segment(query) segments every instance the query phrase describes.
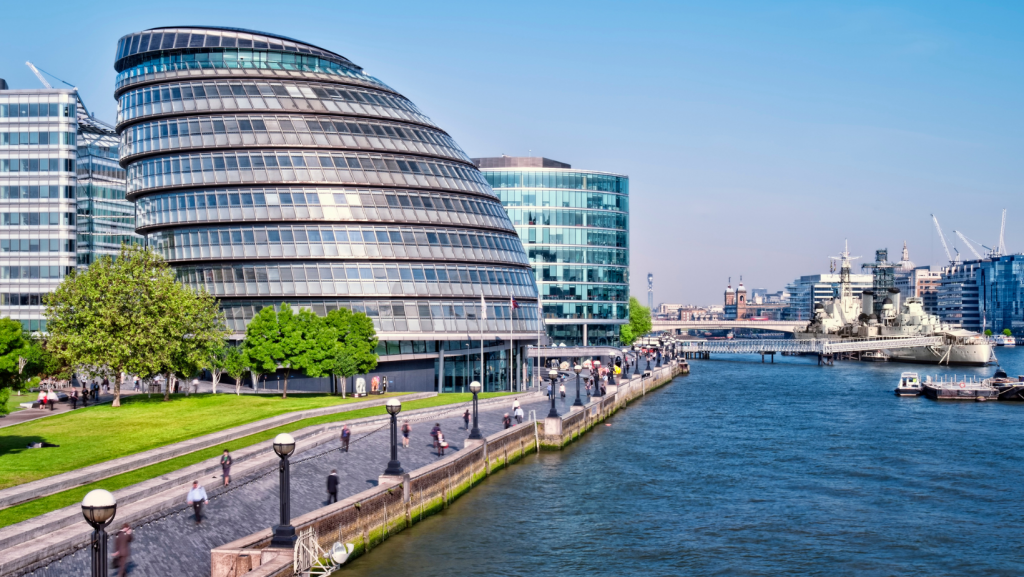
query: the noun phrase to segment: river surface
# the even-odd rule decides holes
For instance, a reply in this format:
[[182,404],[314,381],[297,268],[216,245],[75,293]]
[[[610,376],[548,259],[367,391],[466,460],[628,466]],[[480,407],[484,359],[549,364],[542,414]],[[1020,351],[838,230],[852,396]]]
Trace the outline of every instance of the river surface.
[[[1024,446],[1020,439],[1024,403],[937,402],[921,398],[896,398],[892,392],[901,372],[991,375],[995,367],[973,369],[882,363],[837,362],[834,367],[818,367],[812,357],[776,357],[776,363],[761,365],[759,356],[722,356],[709,361],[692,361],[692,373],[646,396],[561,452],[535,455],[493,476],[453,504],[450,509],[400,533],[339,572],[338,576],[607,575],[1024,575],[1024,517],[1018,500],[1024,483]],[[1024,349],[996,349],[1004,369],[1012,376],[1024,373]]]

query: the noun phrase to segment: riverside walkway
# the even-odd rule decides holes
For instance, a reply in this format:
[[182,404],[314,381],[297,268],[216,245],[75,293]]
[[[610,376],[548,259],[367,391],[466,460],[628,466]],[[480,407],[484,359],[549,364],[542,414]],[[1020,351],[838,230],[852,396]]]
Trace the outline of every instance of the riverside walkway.
[[[204,522],[197,526],[185,501],[186,491],[179,490],[179,505],[134,528],[135,538],[132,548],[132,576],[204,576],[210,574],[210,550],[223,544],[276,524],[278,512],[278,486],[276,456],[269,455],[262,467],[250,473],[232,470],[233,483],[227,487],[217,487],[222,482],[219,474],[200,479],[209,492],[210,502],[204,509]],[[338,499],[354,495],[374,486],[386,467],[389,456],[388,427],[376,427],[372,432],[354,429],[349,453],[342,453],[336,431],[331,441],[293,456],[291,471],[291,503],[293,515],[301,515],[327,505],[326,478],[332,469],[337,469],[339,477]],[[399,457],[405,470],[410,470],[430,464],[439,459],[433,449],[429,431],[437,421],[450,444],[447,454],[463,449],[468,432],[463,427],[462,415],[469,403],[438,408],[438,416],[409,419],[413,428],[409,449],[399,448]],[[550,402],[544,394],[525,393],[503,397],[500,402],[480,407],[480,427],[484,436],[501,431],[503,413],[511,413],[512,400],[518,396],[526,414],[535,411],[541,420],[547,415]],[[89,575],[89,550],[82,549],[28,573],[14,573],[45,577]],[[566,382],[567,398],[555,400],[560,413],[568,412],[575,396],[575,382]],[[109,530],[112,535],[122,523],[116,516]],[[399,424],[405,420],[400,413]]]

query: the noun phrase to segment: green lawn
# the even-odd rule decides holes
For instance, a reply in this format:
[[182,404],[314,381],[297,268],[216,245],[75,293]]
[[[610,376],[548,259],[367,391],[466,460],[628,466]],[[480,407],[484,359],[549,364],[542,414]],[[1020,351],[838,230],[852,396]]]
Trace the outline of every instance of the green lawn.
[[[0,511],[0,528],[80,502],[86,493],[95,488],[102,488],[112,491],[162,475],[218,456],[225,449],[233,451],[270,439],[282,432],[291,432],[310,426],[385,414],[385,408],[381,406],[305,419],[276,428],[258,433],[224,444],[208,448],[89,484],[8,508]],[[468,393],[442,395],[404,403],[403,410],[419,409],[471,401],[472,395]],[[511,393],[482,393],[480,399],[507,395]],[[1,465],[8,455],[2,455],[0,459]],[[35,451],[43,452],[55,449],[40,449]]]
[[[0,429],[0,489],[54,475],[83,467],[286,413],[361,401],[367,399],[345,398],[323,394],[292,394],[286,400],[276,396],[259,395],[201,394],[188,397],[173,394],[170,401],[164,402],[161,395],[137,395],[122,398],[122,407],[116,408],[107,405],[91,406],[46,418]],[[60,448],[26,449],[27,444],[42,441],[57,444]]]
[[[23,409],[17,405],[24,402],[34,401],[37,397],[37,393],[29,393],[19,396],[15,390],[12,391],[6,405],[8,410],[12,412]],[[1,420],[0,424],[4,424]]]

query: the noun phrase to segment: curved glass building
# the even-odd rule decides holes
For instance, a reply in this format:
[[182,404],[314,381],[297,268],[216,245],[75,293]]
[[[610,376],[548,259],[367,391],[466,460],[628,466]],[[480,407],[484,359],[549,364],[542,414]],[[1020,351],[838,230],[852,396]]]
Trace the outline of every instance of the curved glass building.
[[619,326],[628,322],[629,285],[628,210],[629,181],[627,176],[603,172],[575,169],[568,164],[540,157],[501,157],[473,159],[501,200],[527,249],[540,291],[547,333],[556,344],[577,345],[619,345]]
[[[342,56],[307,43],[272,34],[229,28],[176,27],[153,29],[123,37],[118,44],[115,66],[121,165],[127,170],[128,198],[137,204],[137,229],[173,265],[184,283],[205,288],[219,297],[231,328],[240,336],[247,322],[263,307],[285,302],[323,313],[342,306],[372,317],[380,337],[381,373],[396,390],[460,390],[473,379],[484,380],[487,390],[509,389],[509,340],[535,340],[539,322],[537,290],[523,245],[490,185],[456,143],[405,97]],[[486,347],[486,375],[480,376],[479,342],[482,328]],[[488,310],[480,311],[482,295]]]

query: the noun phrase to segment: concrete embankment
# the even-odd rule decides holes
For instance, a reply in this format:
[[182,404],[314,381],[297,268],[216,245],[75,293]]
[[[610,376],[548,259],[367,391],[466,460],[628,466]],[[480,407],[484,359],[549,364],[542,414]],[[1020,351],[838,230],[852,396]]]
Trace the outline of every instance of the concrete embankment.
[[565,415],[535,421],[494,434],[434,463],[398,477],[382,477],[378,486],[291,520],[300,538],[295,550],[271,547],[272,532],[270,528],[226,544],[211,551],[211,577],[288,577],[295,574],[296,551],[301,571],[307,570],[315,563],[322,563],[336,544],[352,547],[349,559],[367,553],[392,535],[447,507],[457,498],[481,482],[491,473],[516,462],[526,455],[541,450],[559,450],[632,401],[688,372],[686,365],[673,363],[652,371],[649,376],[634,378],[610,389],[606,396],[594,399],[583,407],[574,407]]

